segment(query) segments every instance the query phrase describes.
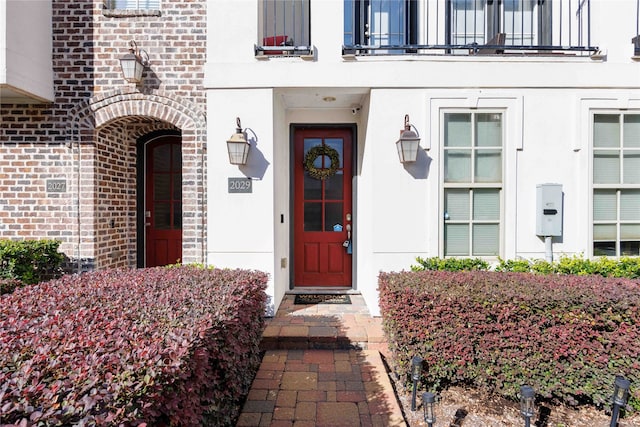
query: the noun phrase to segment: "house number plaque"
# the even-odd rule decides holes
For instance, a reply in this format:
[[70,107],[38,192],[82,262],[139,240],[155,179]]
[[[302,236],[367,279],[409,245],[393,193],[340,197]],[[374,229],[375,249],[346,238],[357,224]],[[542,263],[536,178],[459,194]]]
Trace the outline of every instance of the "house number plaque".
[[228,193],[252,193],[252,180],[249,178],[228,178]]
[[46,182],[46,191],[49,193],[63,193],[67,191],[67,184],[65,179],[47,179]]

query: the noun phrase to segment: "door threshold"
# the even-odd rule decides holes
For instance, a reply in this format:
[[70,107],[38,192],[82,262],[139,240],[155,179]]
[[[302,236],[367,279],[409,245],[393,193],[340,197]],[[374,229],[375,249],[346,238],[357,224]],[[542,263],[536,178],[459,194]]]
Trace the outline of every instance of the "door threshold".
[[294,289],[288,290],[285,294],[291,295],[304,294],[333,294],[337,295],[342,294],[359,295],[360,292],[349,287],[330,287],[320,286],[316,287],[312,286],[305,286],[303,287],[295,287]]

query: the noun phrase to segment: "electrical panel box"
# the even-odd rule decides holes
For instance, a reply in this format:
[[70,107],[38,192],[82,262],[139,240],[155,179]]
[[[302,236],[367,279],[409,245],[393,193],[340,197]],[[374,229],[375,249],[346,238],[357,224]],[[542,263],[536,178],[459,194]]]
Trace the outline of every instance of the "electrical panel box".
[[550,236],[557,237],[562,235],[562,225],[563,211],[562,206],[563,200],[561,184],[538,184],[536,187],[536,235],[545,237]]

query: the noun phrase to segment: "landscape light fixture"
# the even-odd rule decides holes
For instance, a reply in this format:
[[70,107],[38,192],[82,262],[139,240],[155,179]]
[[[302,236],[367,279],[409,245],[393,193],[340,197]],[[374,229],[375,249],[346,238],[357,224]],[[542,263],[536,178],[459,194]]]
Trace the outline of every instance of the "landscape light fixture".
[[129,53],[120,59],[120,63],[123,76],[127,82],[139,84],[142,80],[142,74],[144,69],[149,63],[149,57],[147,51],[139,49],[135,40],[131,40],[129,44]]
[[420,138],[416,132],[412,130],[412,126],[409,121],[409,116],[407,113],[404,120],[404,129],[400,133],[400,138],[396,143],[399,159],[401,163],[412,162],[416,162],[420,139]]
[[241,122],[239,116],[236,119],[236,131],[227,142],[227,146],[230,163],[236,165],[245,165],[247,161],[250,145],[246,139],[245,134],[241,126]]
[[411,378],[413,383],[413,387],[411,405],[411,410],[414,411],[416,410],[416,401],[417,385],[419,380],[420,380],[422,369],[423,358],[417,355],[412,358],[411,365]]
[[530,427],[530,423],[531,419],[534,415],[535,411],[535,392],[533,388],[527,385],[523,385],[520,389],[520,406],[521,414],[525,421],[525,427]]
[[626,405],[629,395],[630,381],[621,376],[616,376],[614,384],[614,392],[612,398],[612,417],[610,427],[616,427],[619,416],[620,409]]
[[433,425],[436,421],[435,408],[435,404],[436,400],[434,394],[430,392],[424,392],[422,396],[423,406],[424,420],[428,425],[428,427],[433,427]]

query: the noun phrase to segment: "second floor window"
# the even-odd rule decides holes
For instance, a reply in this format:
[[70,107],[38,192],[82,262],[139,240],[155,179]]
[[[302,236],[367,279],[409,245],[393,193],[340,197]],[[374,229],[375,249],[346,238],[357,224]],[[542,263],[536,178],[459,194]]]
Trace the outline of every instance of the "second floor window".
[[[259,35],[258,45],[267,47],[278,46],[310,46],[310,0],[260,0]],[[281,54],[285,51],[273,50],[269,54]]]
[[450,43],[454,45],[464,45],[474,43],[481,44],[496,44],[497,36],[501,33],[505,34],[505,40],[500,44],[520,46],[546,45],[551,43],[551,13],[549,0],[449,0]]
[[404,45],[417,43],[417,0],[344,0],[344,45],[384,46]]

